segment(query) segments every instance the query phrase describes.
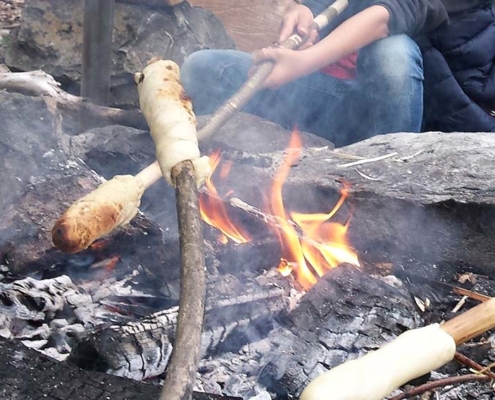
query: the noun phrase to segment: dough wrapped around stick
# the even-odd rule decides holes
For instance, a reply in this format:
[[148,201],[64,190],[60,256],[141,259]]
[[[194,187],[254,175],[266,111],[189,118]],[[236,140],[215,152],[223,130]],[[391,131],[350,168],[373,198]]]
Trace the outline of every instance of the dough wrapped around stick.
[[145,187],[140,179],[131,175],[119,175],[102,184],[95,190],[72,204],[56,222],[52,230],[52,239],[55,246],[66,253],[75,253],[86,249],[96,240],[106,235],[119,226],[125,225],[132,220],[137,213]]
[[196,174],[197,186],[201,185],[211,172],[207,156],[201,157],[198,144],[196,125],[196,119],[192,109],[192,103],[185,93],[179,81],[180,71],[178,66],[175,62],[168,60],[151,60],[147,67],[141,72],[135,73],[135,78],[138,88],[140,107],[148,123],[156,148],[156,156],[164,177],[170,185],[174,186],[171,176],[172,169],[181,162],[188,160],[192,161]]
[[362,358],[346,362],[319,376],[306,387],[299,400],[382,400],[398,387],[413,379],[423,375],[444,365],[453,359],[456,351],[456,343],[453,337],[442,330],[438,324],[434,324],[425,327],[405,332],[393,341],[376,351],[369,353]]
[[495,328],[495,297],[490,299],[442,324],[435,324],[405,332],[393,341],[361,358],[347,362],[319,376],[308,385],[301,395],[300,400],[380,400],[386,397],[395,389],[411,380],[443,366],[454,358],[456,346],[466,342],[490,330]]

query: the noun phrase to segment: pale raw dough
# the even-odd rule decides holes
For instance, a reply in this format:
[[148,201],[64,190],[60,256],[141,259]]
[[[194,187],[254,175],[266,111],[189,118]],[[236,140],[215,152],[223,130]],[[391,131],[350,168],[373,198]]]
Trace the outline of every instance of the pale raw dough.
[[135,75],[135,79],[138,86],[140,108],[148,123],[156,148],[156,156],[165,179],[173,186],[171,175],[171,170],[179,163],[186,160],[191,160],[195,168],[197,183],[199,187],[211,173],[207,157],[201,157],[198,145],[196,126],[196,119],[192,109],[191,101],[186,95],[179,81],[180,74],[178,65],[174,62],[169,60],[159,60],[150,63],[142,72]]
[[86,249],[97,239],[107,234],[119,226],[127,224],[137,213],[144,190],[144,186],[141,180],[131,175],[119,175],[103,183],[95,190],[77,201],[67,209],[65,213],[58,219],[52,230],[52,239],[56,247],[65,252],[74,253]]
[[361,358],[347,362],[321,375],[309,384],[302,394],[299,400],[382,400],[400,386],[415,378],[421,376],[442,366],[454,358],[456,347],[454,339],[440,328],[438,324],[405,332],[393,341],[376,351],[372,352]]

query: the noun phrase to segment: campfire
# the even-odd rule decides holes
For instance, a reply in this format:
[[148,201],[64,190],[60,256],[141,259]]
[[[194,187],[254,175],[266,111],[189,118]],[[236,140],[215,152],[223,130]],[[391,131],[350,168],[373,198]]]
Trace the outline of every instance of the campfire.
[[[308,214],[293,212],[287,214],[282,196],[283,185],[292,165],[300,158],[302,142],[298,131],[294,131],[288,147],[287,155],[280,167],[271,186],[270,192],[267,196],[266,213],[275,217],[280,222],[275,226],[268,225],[275,233],[279,239],[282,255],[278,269],[283,276],[293,275],[302,289],[308,290],[329,270],[345,263],[359,267],[359,261],[356,252],[350,247],[346,234],[350,221],[350,215],[345,224],[330,221],[344,203],[348,195],[348,189],[345,183],[341,192],[341,196],[336,205],[326,214]],[[212,179],[208,179],[206,183],[207,191],[200,197],[201,214],[204,221],[221,232],[219,242],[226,245],[229,240],[237,244],[247,243],[251,241],[250,237],[242,227],[238,227],[229,217],[226,206],[226,199],[234,194],[234,190],[230,190],[220,197]],[[218,179],[225,179],[232,166],[232,161],[224,163],[218,173]],[[211,165],[214,175],[221,162],[220,153],[216,152],[211,159]]]
[[[315,377],[344,362],[381,347],[402,332],[451,318],[493,294],[494,280],[480,270],[461,268],[459,263],[436,265],[425,259],[413,258],[415,246],[405,245],[404,257],[398,259],[393,247],[380,244],[384,214],[367,212],[372,200],[361,201],[356,195],[367,178],[357,183],[345,175],[328,181],[333,187],[323,191],[298,178],[305,166],[334,155],[336,164],[342,164],[341,152],[306,146],[314,139],[303,134],[278,131],[280,148],[271,152],[271,162],[266,163],[267,154],[250,154],[216,142],[210,146],[222,150],[211,158],[215,170],[200,196],[205,233],[208,276],[206,315],[203,328],[201,359],[195,390],[225,398],[251,399],[257,396],[297,397]],[[38,182],[3,217],[5,244],[1,252],[8,270],[2,288],[3,337],[22,339],[23,343],[61,361],[65,360],[89,371],[97,371],[155,383],[167,372],[178,313],[179,289],[177,234],[161,216],[163,207],[172,208],[174,195],[163,185],[151,200],[162,199],[156,215],[163,228],[141,214],[127,227],[106,236],[81,253],[69,254],[53,251],[48,234],[50,225],[69,204],[96,186],[98,179],[84,164],[56,162],[44,169],[53,179]],[[449,398],[467,393],[490,393],[490,386],[483,383],[448,386],[449,380],[458,378],[452,366],[432,374],[432,379],[446,382],[438,390]],[[492,358],[491,335],[459,349],[470,360],[486,366]],[[261,122],[246,115],[238,117],[245,128]],[[103,148],[97,144],[87,163],[97,161]],[[33,238],[32,226],[47,227]],[[252,181],[242,180],[246,173],[251,173]],[[378,228],[370,232],[370,219]],[[6,237],[8,227],[18,227]],[[145,210],[153,203],[142,202]],[[422,388],[421,382],[412,386]]]
[[[387,134],[336,150],[327,140],[296,130],[291,132],[259,118],[231,111],[198,119],[198,132],[187,98],[176,86],[176,115],[186,110],[187,127],[197,154],[163,167],[171,158],[155,151],[159,146],[150,139],[148,127],[157,143],[164,124],[131,104],[128,110],[86,103],[61,88],[52,76],[40,71],[0,74],[2,105],[0,112],[5,128],[0,153],[6,175],[2,186],[0,226],[0,335],[5,339],[0,354],[5,364],[2,394],[11,398],[66,398],[81,392],[81,398],[158,398],[162,381],[189,380],[194,400],[315,400],[328,395],[355,398],[492,398],[495,358],[493,325],[495,282],[493,275],[493,165],[488,161],[473,172],[471,160],[492,160],[495,140],[491,134]],[[159,27],[195,12],[185,7],[178,15],[137,6],[129,15]],[[178,353],[200,359],[198,368],[189,368],[187,377],[174,367],[173,357]],[[194,246],[184,242],[192,224],[196,183],[200,183],[195,233],[205,231]],[[142,101],[149,101],[148,72],[134,74]],[[131,41],[125,36],[122,54],[132,54],[123,68],[150,58],[147,49],[137,57],[125,48]],[[167,60],[166,77],[160,83],[177,80],[178,68]],[[195,314],[191,330],[179,332],[181,320],[186,313]],[[183,40],[169,43],[166,35],[157,37],[164,54]],[[81,113],[87,116],[90,129],[77,132]],[[255,76],[256,89],[267,70],[266,65]],[[113,201],[108,194],[124,193],[124,202]],[[91,224],[92,233],[85,236],[78,228]],[[196,301],[195,307],[184,307],[185,296]],[[195,256],[183,262],[188,245]],[[130,72],[126,71],[122,86],[128,88]],[[101,215],[95,202],[108,206]],[[214,37],[207,30],[197,37]],[[146,37],[148,24],[144,30],[135,33]],[[197,335],[195,343],[183,340]],[[365,387],[374,394],[358,392]]]

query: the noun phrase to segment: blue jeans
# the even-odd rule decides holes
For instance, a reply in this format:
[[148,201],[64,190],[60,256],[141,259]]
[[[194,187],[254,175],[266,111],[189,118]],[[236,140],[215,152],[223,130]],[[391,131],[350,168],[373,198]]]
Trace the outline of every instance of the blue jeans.
[[[357,80],[343,80],[318,72],[298,79],[276,90],[261,90],[243,110],[275,122],[288,129],[296,127],[331,140],[338,147],[379,134],[395,132],[420,132],[423,109],[423,78],[421,53],[416,43],[406,35],[397,35],[376,42],[361,50],[358,59]],[[246,79],[253,60],[249,54],[233,50],[201,50],[188,56],[181,68],[181,80],[186,92],[192,99],[195,112],[199,115],[212,113],[239,89]]]

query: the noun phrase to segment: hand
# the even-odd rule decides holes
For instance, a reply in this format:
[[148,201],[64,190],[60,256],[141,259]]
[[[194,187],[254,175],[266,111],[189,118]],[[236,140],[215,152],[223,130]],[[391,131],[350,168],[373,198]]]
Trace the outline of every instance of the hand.
[[309,65],[307,65],[309,60],[303,54],[303,52],[274,47],[270,47],[259,50],[253,53],[253,60],[254,64],[258,64],[264,61],[271,60],[275,63],[274,67],[271,73],[264,82],[264,87],[271,89],[275,89],[306,74],[307,69]]
[[299,49],[304,49],[312,45],[316,41],[318,33],[315,29],[311,29],[311,24],[313,23],[314,17],[312,11],[307,7],[303,5],[296,5],[287,12],[283,17],[279,34],[278,43],[281,43],[290,37],[292,34],[297,33],[305,40]]

